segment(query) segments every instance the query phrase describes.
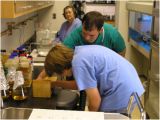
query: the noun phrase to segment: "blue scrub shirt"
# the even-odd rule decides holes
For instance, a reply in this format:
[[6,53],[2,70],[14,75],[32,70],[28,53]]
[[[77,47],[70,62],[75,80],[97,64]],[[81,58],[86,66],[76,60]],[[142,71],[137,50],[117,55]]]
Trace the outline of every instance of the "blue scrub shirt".
[[144,89],[136,71],[132,64],[118,54],[111,50],[105,47],[96,45],[86,45],[84,46],[77,46],[75,49],[74,56],[72,61],[72,65],[73,73],[77,83],[79,90],[85,90],[91,88],[98,88],[101,98],[101,105],[99,109],[101,111],[112,111],[122,109],[127,107],[129,100],[130,96],[133,92],[137,92],[140,97],[144,92]]

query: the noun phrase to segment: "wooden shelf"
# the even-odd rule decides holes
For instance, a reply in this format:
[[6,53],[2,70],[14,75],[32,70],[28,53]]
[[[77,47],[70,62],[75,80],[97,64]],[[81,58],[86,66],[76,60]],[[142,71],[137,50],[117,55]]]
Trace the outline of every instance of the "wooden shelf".
[[48,7],[54,5],[54,1],[49,2],[47,1],[39,2],[41,1],[15,1],[17,2],[13,1],[1,1],[1,18],[14,18],[28,14]]

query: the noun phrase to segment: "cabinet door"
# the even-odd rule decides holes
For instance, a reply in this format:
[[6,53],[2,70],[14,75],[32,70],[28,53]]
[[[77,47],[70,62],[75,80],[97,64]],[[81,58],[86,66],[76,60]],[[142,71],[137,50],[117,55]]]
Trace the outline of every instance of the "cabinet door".
[[15,10],[14,1],[1,1],[1,18],[14,18],[14,16]]
[[54,1],[31,1],[25,0],[21,1],[15,0],[13,1],[1,1],[1,18],[14,18],[25,15],[31,13],[32,13],[38,10],[46,8],[50,6],[54,5]]

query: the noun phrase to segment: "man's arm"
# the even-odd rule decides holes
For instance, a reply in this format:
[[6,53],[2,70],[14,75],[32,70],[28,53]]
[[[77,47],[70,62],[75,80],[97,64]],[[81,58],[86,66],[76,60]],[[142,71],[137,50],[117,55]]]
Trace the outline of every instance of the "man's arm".
[[39,75],[38,74],[37,80],[40,80],[46,77],[47,75],[45,71],[45,69],[43,69]]
[[58,80],[53,82],[52,81],[52,85],[53,89],[55,87],[61,87],[65,89],[68,89],[77,90],[77,85],[75,81],[76,80],[68,81]]
[[[65,89],[68,89],[77,90],[77,85],[75,81],[75,80],[70,81],[58,80],[53,82],[52,83],[52,87],[61,87]],[[42,71],[37,78],[37,80],[39,80],[44,79],[47,75],[44,69]]]
[[91,89],[87,89],[86,92],[89,104],[88,109],[89,107],[89,111],[98,111],[100,106],[101,101],[101,97],[97,88],[89,88]]
[[110,30],[111,37],[111,41],[113,46],[111,47],[113,47],[112,50],[113,50],[122,56],[125,57],[126,49],[125,40],[124,39],[118,30],[114,28],[115,29]]

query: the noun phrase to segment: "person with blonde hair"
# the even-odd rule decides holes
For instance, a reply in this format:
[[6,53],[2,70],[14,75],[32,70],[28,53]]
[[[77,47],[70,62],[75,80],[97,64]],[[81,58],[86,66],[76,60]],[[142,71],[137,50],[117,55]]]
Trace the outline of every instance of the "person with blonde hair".
[[56,86],[64,87],[71,86],[78,89],[80,91],[85,90],[88,98],[89,108],[90,111],[94,111],[113,112],[125,111],[127,107],[130,97],[133,92],[137,92],[140,97],[144,93],[144,89],[142,84],[135,69],[132,64],[123,57],[111,50],[105,47],[97,45],[91,45],[79,46],[75,47],[75,50],[67,47],[62,44],[57,44],[51,49],[46,57],[45,62],[45,71],[48,76],[50,76],[55,73],[64,76],[74,76],[75,81],[56,81],[52,83],[53,87]]

